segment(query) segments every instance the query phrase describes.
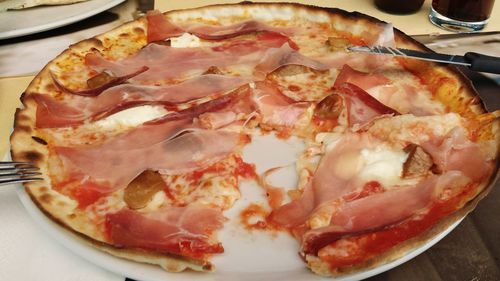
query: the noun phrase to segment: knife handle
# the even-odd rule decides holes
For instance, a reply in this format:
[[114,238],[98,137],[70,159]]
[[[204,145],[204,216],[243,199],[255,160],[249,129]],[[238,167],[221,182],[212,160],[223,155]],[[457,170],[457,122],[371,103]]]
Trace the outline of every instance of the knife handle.
[[464,54],[464,58],[467,62],[471,64],[470,69],[474,71],[485,72],[491,73],[500,74],[500,58],[477,53],[473,52],[468,52]]

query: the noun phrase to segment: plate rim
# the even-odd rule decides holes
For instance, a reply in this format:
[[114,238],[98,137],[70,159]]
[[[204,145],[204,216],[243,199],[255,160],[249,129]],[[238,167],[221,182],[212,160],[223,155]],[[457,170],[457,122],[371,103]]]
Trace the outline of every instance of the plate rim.
[[[12,38],[19,37],[36,33],[45,31],[63,26],[68,25],[95,15],[100,13],[113,7],[125,1],[126,0],[107,0],[107,3],[97,8],[89,10],[76,16],[68,17],[57,21],[51,22],[41,25],[11,30],[0,32],[0,40]],[[58,6],[49,6],[45,7],[44,6],[40,7],[33,7],[38,9],[49,8],[53,8]],[[78,4],[77,2],[73,4]]]

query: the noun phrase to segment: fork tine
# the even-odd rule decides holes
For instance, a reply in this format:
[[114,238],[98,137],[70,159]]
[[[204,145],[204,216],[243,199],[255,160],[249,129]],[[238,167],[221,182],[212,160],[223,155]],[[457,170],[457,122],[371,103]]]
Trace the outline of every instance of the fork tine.
[[23,174],[20,176],[25,177],[35,176],[42,175],[42,173],[38,172],[29,172],[25,173],[21,173]]
[[16,171],[23,171],[34,170],[38,170],[40,169],[32,164],[27,164],[17,165],[19,164],[9,166],[5,164],[2,166],[0,166],[0,174],[1,172]]
[[37,167],[27,167],[17,168],[13,167],[15,168],[0,168],[0,174],[4,173],[13,172],[24,172],[37,171],[41,169]]
[[40,180],[44,179],[40,177],[35,177],[43,174],[39,172],[39,168],[32,163],[28,162],[0,162],[0,185],[12,184],[13,183],[26,182]]
[[27,178],[21,179],[17,178],[19,179],[10,179],[6,180],[0,179],[0,185],[6,185],[16,183],[29,182],[34,181],[43,180],[43,178]]
[[29,172],[32,171],[37,171],[40,169],[37,167],[33,166],[31,167],[25,167],[17,168],[17,171]]
[[42,173],[38,172],[34,172],[28,171],[30,172],[26,172],[22,171],[24,172],[18,172],[10,173],[0,174],[0,177],[3,178],[11,176],[27,176],[38,175],[42,175]]
[[21,173],[17,172],[19,173],[0,174],[0,179],[11,179],[20,178],[22,179],[28,177],[41,175],[43,174],[38,172],[30,173]]
[[8,166],[25,165],[34,165],[33,163],[29,162],[25,162],[9,161],[0,161],[0,167],[4,166]]

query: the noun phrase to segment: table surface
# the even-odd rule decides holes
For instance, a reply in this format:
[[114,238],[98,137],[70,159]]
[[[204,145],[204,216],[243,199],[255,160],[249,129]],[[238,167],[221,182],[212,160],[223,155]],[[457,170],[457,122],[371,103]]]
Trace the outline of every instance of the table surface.
[[[398,267],[367,280],[474,280],[500,280],[500,188],[498,182],[491,192],[479,205],[459,226],[440,242],[427,251],[410,261]],[[18,104],[18,97],[31,78],[21,77],[18,78],[0,79],[0,157],[5,152],[12,120],[12,114]],[[500,109],[500,100],[497,96],[500,91],[498,84],[482,75],[463,70],[471,79],[490,111]],[[380,15],[381,11],[375,11],[371,2],[367,0],[352,1],[342,0],[320,1],[301,1],[317,4],[333,5],[351,10],[373,11],[372,15],[395,23],[395,27],[400,27],[398,23],[407,22],[392,16],[387,14]],[[196,0],[174,1],[159,0],[156,4],[160,10],[164,10],[198,6],[202,3],[209,3],[217,1],[202,1]],[[401,28],[410,34],[422,34],[436,31],[433,26],[429,27],[428,22],[423,21],[420,28],[410,30]],[[498,2],[495,6],[495,15],[488,30],[500,31],[500,21],[499,6]],[[24,39],[17,39],[6,42],[0,41],[0,45],[9,46],[34,39],[32,35]],[[63,32],[69,28],[75,28],[75,26],[59,28],[57,32]],[[429,1],[425,1],[424,9],[429,6]],[[93,18],[98,20],[103,15],[99,15]]]

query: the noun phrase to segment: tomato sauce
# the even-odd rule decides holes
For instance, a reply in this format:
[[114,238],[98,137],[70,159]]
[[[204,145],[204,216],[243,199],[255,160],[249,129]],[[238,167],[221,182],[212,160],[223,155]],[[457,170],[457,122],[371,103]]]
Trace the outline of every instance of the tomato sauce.
[[286,129],[281,129],[277,131],[276,132],[275,136],[279,139],[284,140],[286,140],[290,138],[292,134],[291,130],[284,128]]
[[268,211],[260,205],[252,203],[247,207],[240,213],[240,221],[243,226],[248,230],[260,230],[273,231],[280,230],[282,228],[273,223],[269,219],[269,211]]
[[95,183],[90,181],[86,181],[82,183],[79,176],[75,175],[71,175],[63,181],[58,182],[54,181],[53,186],[55,190],[70,197],[78,202],[78,208],[82,209],[94,203],[99,199],[109,194],[110,193],[105,191],[108,189],[106,186],[101,186]]
[[344,196],[342,197],[347,201],[351,201],[363,198],[373,194],[383,192],[384,190],[380,183],[376,181],[370,181],[366,183],[365,184],[360,192],[351,193]]
[[205,168],[194,171],[188,175],[187,179],[192,182],[199,182],[203,175],[207,173],[211,173],[220,174],[227,172],[228,168],[232,168],[232,174],[245,178],[252,179],[257,179],[257,175],[255,169],[255,165],[244,162],[240,157],[234,157],[236,164],[234,167],[229,167],[223,162],[218,162]]
[[244,178],[251,179],[256,179],[259,177],[258,176],[255,169],[256,169],[254,164],[250,164],[243,161],[240,157],[236,157],[236,161],[237,165],[236,170],[236,174]]
[[313,115],[312,120],[311,120],[315,125],[317,129],[318,132],[329,132],[335,127],[338,125],[338,118],[332,118],[334,119],[328,118],[321,118]]
[[297,85],[292,84],[288,86],[288,90],[292,91],[293,92],[297,92],[301,90],[301,87]]
[[84,208],[96,202],[100,198],[107,195],[107,193],[100,192],[98,189],[102,189],[97,184],[90,182],[85,182],[70,191],[70,196],[78,202],[78,208]]

